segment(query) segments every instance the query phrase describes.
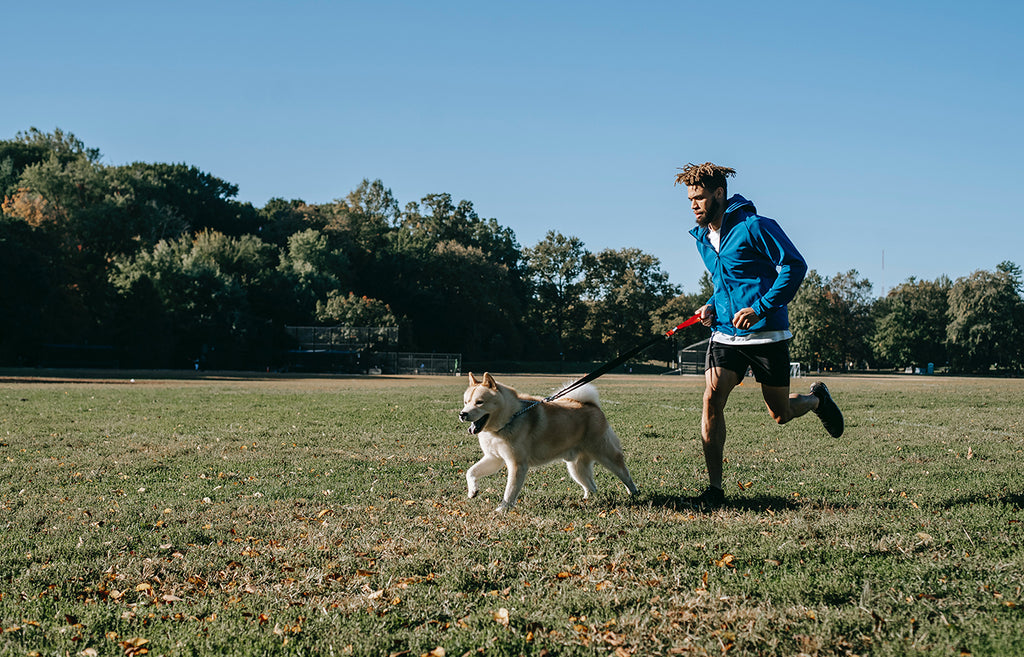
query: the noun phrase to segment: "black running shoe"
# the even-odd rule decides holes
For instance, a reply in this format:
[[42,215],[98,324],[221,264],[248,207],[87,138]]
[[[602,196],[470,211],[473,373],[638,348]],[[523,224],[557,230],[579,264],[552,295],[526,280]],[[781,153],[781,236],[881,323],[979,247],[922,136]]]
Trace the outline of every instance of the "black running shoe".
[[726,502],[724,491],[721,489],[709,486],[704,492],[692,499],[693,506],[711,509],[723,506]]
[[813,412],[818,416],[827,432],[834,438],[838,438],[843,434],[844,428],[844,419],[842,413],[832,398],[826,385],[821,382],[817,382],[811,386],[811,393],[819,399],[818,407]]

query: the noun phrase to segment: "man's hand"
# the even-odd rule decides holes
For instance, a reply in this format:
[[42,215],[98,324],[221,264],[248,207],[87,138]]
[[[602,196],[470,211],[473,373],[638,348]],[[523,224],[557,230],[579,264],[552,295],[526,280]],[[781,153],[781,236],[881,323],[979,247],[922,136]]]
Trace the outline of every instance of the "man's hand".
[[699,312],[701,317],[701,324],[706,327],[711,327],[715,324],[716,316],[716,311],[714,305],[708,304],[699,309],[697,312]]
[[748,329],[756,323],[760,318],[752,308],[743,308],[734,315],[732,322],[733,326],[739,329]]

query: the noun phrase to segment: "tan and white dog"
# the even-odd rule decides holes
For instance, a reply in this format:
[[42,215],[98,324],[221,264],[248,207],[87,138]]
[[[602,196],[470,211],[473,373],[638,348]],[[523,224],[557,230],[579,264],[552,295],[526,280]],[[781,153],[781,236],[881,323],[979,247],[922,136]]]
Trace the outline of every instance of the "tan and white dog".
[[471,422],[469,433],[478,435],[483,457],[466,472],[469,499],[479,493],[478,479],[498,472],[504,464],[507,469],[507,481],[503,499],[496,512],[505,512],[514,505],[523,486],[529,467],[542,465],[560,459],[565,461],[570,475],[584,490],[584,499],[596,491],[592,465],[597,461],[616,475],[625,485],[631,495],[639,493],[625,464],[619,438],[609,424],[600,406],[596,388],[588,384],[555,401],[545,402],[539,398],[518,394],[513,388],[499,383],[487,372],[479,382],[470,372],[468,387],[464,394],[464,406],[459,415],[461,421]]

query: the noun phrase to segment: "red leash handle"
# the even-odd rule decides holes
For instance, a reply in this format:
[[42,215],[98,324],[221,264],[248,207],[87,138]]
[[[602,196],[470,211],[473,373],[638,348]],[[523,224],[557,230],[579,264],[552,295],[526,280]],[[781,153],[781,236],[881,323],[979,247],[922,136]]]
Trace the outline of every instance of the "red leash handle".
[[671,329],[666,332],[666,336],[671,337],[675,332],[692,325],[700,321],[701,319],[701,313],[697,312],[689,318],[684,321],[675,327]]

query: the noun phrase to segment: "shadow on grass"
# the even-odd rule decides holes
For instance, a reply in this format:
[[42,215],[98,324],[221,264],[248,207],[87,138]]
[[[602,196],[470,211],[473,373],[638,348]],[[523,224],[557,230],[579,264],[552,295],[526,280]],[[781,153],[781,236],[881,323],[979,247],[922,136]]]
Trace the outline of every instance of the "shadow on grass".
[[1019,510],[1024,510],[1024,494],[1016,493],[977,493],[972,495],[960,496],[947,499],[943,504],[944,508],[965,507],[976,505],[999,505],[1003,504],[1014,507]]
[[785,497],[761,495],[761,496],[732,498],[727,497],[725,503],[717,507],[702,507],[698,502],[696,496],[676,496],[657,493],[643,495],[635,500],[634,504],[638,506],[653,506],[678,511],[710,512],[719,511],[750,512],[760,513],[788,511],[808,506],[805,503],[797,503],[793,500]]

